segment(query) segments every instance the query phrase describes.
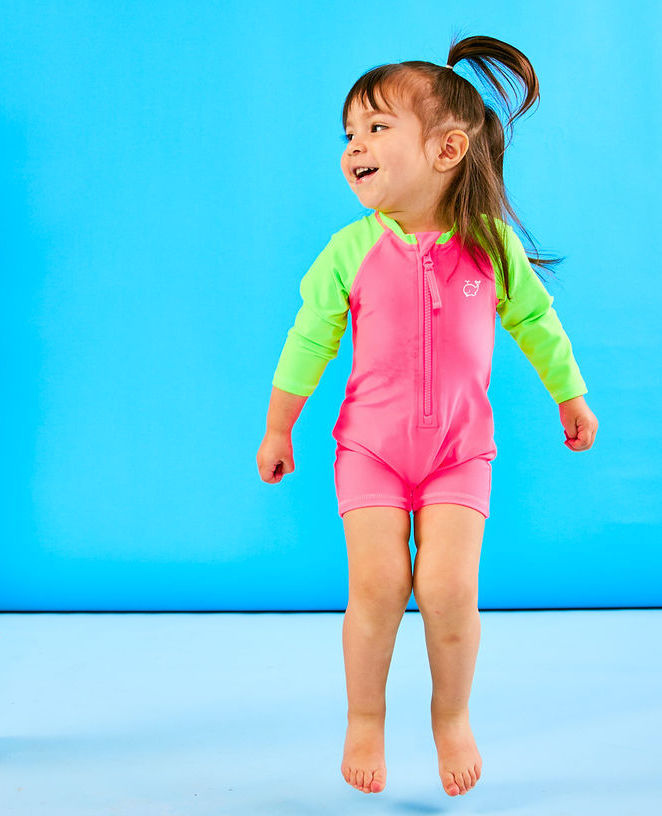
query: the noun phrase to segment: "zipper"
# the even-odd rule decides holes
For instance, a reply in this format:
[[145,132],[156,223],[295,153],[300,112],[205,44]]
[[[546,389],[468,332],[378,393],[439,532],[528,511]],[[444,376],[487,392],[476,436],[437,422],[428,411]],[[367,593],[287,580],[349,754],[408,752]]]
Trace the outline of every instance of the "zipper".
[[442,302],[434,272],[434,265],[429,251],[422,257],[423,273],[423,406],[422,425],[434,425],[432,394],[433,359],[432,317],[434,310],[442,308]]

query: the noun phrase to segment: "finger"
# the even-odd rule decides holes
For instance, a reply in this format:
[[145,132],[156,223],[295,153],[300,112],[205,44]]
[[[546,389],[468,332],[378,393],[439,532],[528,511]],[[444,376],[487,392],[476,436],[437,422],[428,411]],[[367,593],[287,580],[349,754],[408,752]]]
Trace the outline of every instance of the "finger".
[[272,483],[279,482],[283,475],[279,473],[281,472],[276,472],[275,467],[262,466],[258,468],[260,477],[264,482],[268,483]]
[[581,427],[579,436],[583,444],[583,449],[587,450],[593,445],[595,437],[595,429],[592,424],[588,424]]
[[582,451],[586,450],[590,448],[590,444],[581,441],[577,439],[578,440],[566,440],[565,444],[572,450],[576,452]]
[[570,450],[575,451],[580,451],[584,449],[584,444],[577,438],[567,437],[564,443]]

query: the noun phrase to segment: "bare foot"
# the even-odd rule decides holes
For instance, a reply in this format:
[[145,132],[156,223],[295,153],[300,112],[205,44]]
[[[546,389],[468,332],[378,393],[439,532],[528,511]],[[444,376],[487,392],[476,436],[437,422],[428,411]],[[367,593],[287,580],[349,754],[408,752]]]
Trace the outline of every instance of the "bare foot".
[[434,711],[434,702],[432,708],[432,725],[434,738],[438,753],[439,773],[445,792],[451,796],[464,794],[474,786],[481,775],[482,761],[470,726],[468,709],[452,714],[443,714]]
[[343,759],[341,765],[341,772],[348,784],[366,793],[379,793],[385,788],[386,774],[384,747],[384,715],[352,715],[348,720]]

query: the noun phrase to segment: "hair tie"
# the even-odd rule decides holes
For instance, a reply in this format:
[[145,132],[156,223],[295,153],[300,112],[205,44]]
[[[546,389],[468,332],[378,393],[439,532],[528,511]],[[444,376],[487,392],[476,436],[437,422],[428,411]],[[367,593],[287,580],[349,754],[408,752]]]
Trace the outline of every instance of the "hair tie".
[[451,69],[452,71],[454,66],[453,66],[449,64],[446,64],[443,66],[440,67],[447,67]]

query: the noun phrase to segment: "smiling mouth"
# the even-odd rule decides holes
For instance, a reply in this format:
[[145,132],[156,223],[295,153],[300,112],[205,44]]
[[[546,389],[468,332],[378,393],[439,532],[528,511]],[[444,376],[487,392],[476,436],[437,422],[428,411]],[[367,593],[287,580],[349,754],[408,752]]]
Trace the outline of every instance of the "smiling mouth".
[[375,175],[379,168],[375,168],[366,171],[362,171],[358,176],[355,176],[355,183],[360,184],[367,180]]

